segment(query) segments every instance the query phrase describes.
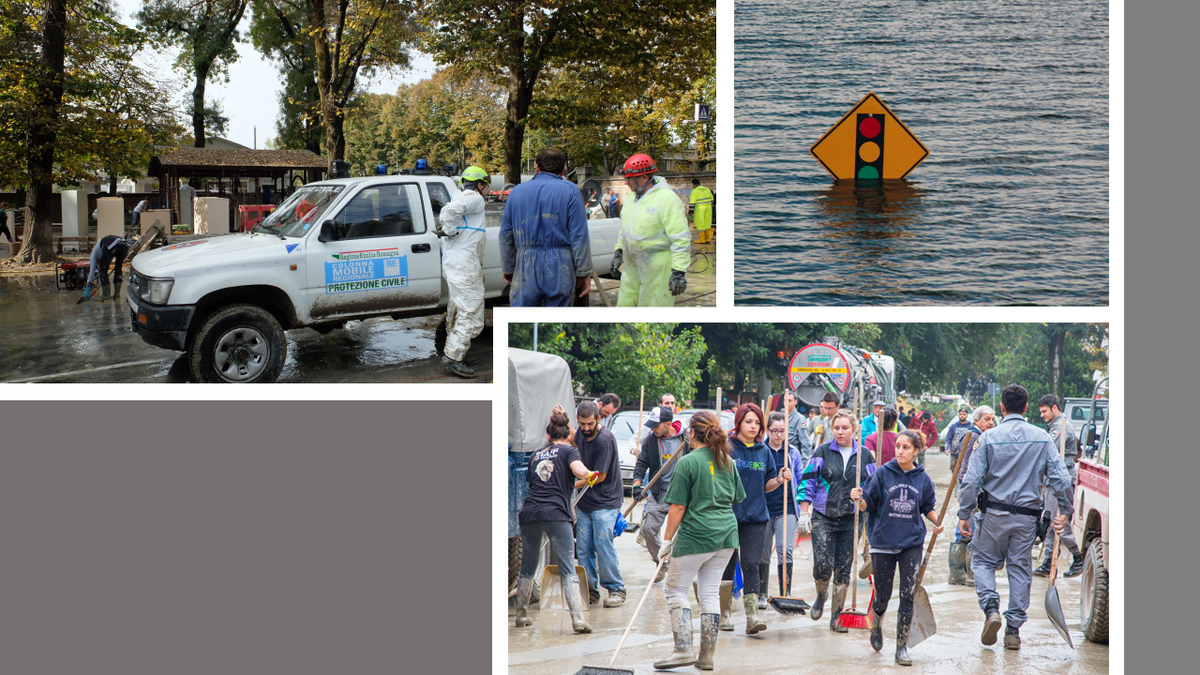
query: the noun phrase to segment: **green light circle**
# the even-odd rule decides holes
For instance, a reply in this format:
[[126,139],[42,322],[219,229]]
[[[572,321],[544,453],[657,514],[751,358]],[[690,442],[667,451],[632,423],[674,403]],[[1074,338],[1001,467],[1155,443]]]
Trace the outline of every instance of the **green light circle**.
[[880,178],[878,170],[873,166],[864,166],[859,171],[857,175],[857,179],[871,179],[876,180]]

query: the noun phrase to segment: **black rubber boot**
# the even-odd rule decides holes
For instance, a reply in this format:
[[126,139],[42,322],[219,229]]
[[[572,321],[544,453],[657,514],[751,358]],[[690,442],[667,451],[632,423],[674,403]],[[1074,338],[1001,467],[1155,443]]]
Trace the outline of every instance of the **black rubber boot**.
[[532,625],[532,620],[528,615],[527,608],[533,591],[534,581],[532,577],[518,577],[517,584],[517,612],[515,622],[515,627],[526,627]]
[[1068,570],[1063,574],[1064,578],[1073,578],[1081,575],[1083,568],[1083,557],[1082,552],[1074,552],[1072,562]]
[[882,614],[876,614],[872,607],[870,615],[870,643],[873,649],[877,652],[881,651],[883,645],[882,628]]
[[912,662],[908,655],[906,643],[897,643],[895,657],[895,664],[903,666],[911,666]]
[[1049,555],[1046,555],[1041,565],[1033,571],[1033,575],[1039,577],[1048,577],[1052,561]]
[[695,663],[695,667],[700,670],[713,670],[714,666],[713,660],[718,634],[719,615],[715,614],[701,614],[701,631],[699,656]]
[[785,596],[787,597],[791,597],[791,588],[793,577],[793,563],[787,563],[786,566],[787,575],[787,580]]
[[476,378],[476,373],[462,361],[456,361],[443,354],[441,358],[441,362],[444,367],[452,373],[460,377],[467,378]]
[[769,573],[770,565],[768,561],[759,565],[760,582],[760,586],[758,594],[758,609],[763,610],[767,609],[768,605],[767,599],[769,595]]
[[823,614],[824,605],[828,598],[829,581],[816,580],[815,583],[817,595],[809,611],[809,615],[814,621],[820,619]]
[[674,650],[668,658],[654,663],[653,668],[658,669],[666,669],[693,665],[697,661],[692,650],[693,633],[690,608],[678,608],[670,610],[671,626],[674,638]]
[[1019,650],[1020,648],[1021,640],[1019,636],[1019,629],[1008,624],[1005,631],[1004,644],[1005,649],[1012,650]]
[[1003,622],[1002,617],[998,610],[998,606],[989,605],[985,610],[986,618],[984,627],[981,636],[981,643],[986,646],[994,645],[996,641],[996,636]]

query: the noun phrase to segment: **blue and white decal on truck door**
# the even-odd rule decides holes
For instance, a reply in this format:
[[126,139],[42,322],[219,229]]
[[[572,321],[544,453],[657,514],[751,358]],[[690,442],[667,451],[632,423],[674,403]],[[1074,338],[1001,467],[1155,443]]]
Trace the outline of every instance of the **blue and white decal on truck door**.
[[325,291],[326,295],[359,291],[371,291],[404,287],[408,285],[408,256],[401,254],[399,248],[391,248],[347,251],[329,254],[328,259],[324,264],[325,270]]

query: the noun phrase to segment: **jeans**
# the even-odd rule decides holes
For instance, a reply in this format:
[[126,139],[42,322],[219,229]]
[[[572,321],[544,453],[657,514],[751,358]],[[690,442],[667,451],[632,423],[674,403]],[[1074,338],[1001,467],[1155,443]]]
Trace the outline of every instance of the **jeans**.
[[520,570],[520,577],[532,578],[537,575],[543,536],[549,539],[552,554],[565,584],[569,579],[573,582],[575,566],[574,559],[574,543],[572,533],[572,524],[568,521],[524,523],[520,527],[522,542],[522,554]]
[[735,550],[731,548],[711,552],[672,557],[672,563],[665,581],[664,593],[670,610],[689,607],[687,592],[693,578],[697,579],[697,594],[702,614],[720,614],[719,591],[722,574]]
[[[786,541],[786,564],[793,564],[792,556],[796,537],[797,519],[795,513],[787,513],[786,518],[786,537],[784,533],[784,515],[772,517],[771,521],[774,537],[774,545],[778,564],[784,564],[784,545]],[[764,561],[770,561],[769,542],[765,547],[766,551]]]
[[578,559],[588,574],[589,588],[597,589],[601,587],[606,588],[611,593],[624,592],[625,588],[620,572],[618,559],[614,543],[614,529],[619,509],[588,511],[579,509],[577,513],[576,548]]

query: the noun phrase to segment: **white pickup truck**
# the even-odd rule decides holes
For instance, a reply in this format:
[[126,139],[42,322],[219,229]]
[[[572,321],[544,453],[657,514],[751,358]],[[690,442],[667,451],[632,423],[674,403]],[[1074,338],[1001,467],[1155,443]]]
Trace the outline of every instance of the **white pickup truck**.
[[[192,377],[201,382],[272,382],[279,376],[286,358],[286,330],[308,327],[325,334],[351,321],[386,315],[396,319],[441,313],[448,304],[448,290],[442,276],[440,245],[434,230],[437,215],[458,188],[453,180],[439,176],[383,176],[326,180],[302,187],[249,234],[212,237],[174,244],[140,254],[133,261],[128,290],[132,327],[150,345],[187,352]],[[505,290],[499,251],[499,218],[489,218],[484,257],[485,300],[500,298]],[[589,220],[592,259],[598,273],[608,271],[619,230],[619,219]]]

